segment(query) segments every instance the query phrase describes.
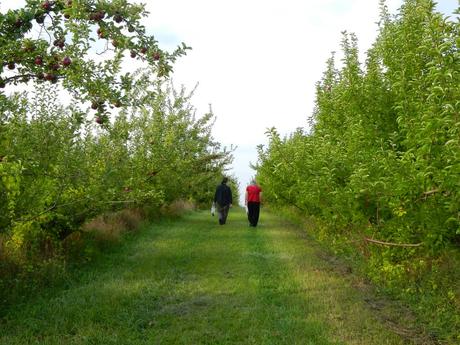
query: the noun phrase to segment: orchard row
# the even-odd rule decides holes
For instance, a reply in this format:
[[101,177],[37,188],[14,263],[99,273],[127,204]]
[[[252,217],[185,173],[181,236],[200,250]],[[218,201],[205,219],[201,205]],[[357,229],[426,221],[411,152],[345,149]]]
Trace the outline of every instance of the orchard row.
[[[391,17],[382,5],[378,39],[368,53],[364,67],[358,60],[357,38],[352,34],[344,33],[342,44],[343,59],[339,68],[334,55],[329,59],[323,78],[317,85],[316,104],[308,133],[300,130],[282,139],[274,128],[269,134],[269,148],[260,148],[257,175],[264,189],[265,199],[273,205],[293,207],[304,215],[316,219],[319,225],[317,235],[337,251],[343,251],[353,256],[360,253],[365,261],[367,274],[374,281],[408,296],[424,293],[428,296],[439,298],[439,305],[418,305],[435,329],[445,329],[452,333],[460,326],[458,311],[453,311],[460,300],[460,291],[454,287],[458,281],[447,262],[457,255],[460,238],[460,42],[460,22],[451,20],[434,11],[434,2],[427,0],[406,0],[397,16]],[[429,297],[417,299],[417,303],[426,303]],[[435,314],[434,310],[443,310],[443,315]]]
[[[0,273],[5,256],[20,265],[27,265],[54,247],[59,252],[61,241],[80,229],[85,222],[102,214],[126,208],[135,208],[156,210],[175,201],[184,199],[209,204],[215,186],[232,160],[231,153],[213,140],[211,133],[213,116],[210,112],[197,119],[186,90],[174,90],[166,79],[178,57],[184,55],[187,48],[184,44],[171,53],[161,50],[153,36],[149,36],[140,22],[147,14],[143,5],[130,4],[127,0],[100,1],[28,0],[25,7],[0,14]],[[130,58],[137,59],[140,68],[129,73],[121,73]],[[29,84],[30,93],[15,93],[15,85]],[[71,105],[59,102],[63,95],[68,95]],[[88,103],[97,115],[86,113]]]

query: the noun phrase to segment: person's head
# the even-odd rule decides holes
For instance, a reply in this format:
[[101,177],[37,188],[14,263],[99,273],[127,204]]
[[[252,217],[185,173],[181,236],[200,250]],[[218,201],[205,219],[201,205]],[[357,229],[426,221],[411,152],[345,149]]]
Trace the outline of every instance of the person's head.
[[250,183],[252,185],[256,185],[257,184],[255,179],[252,179]]
[[228,182],[228,178],[226,177],[225,176],[222,180],[222,184],[226,184]]

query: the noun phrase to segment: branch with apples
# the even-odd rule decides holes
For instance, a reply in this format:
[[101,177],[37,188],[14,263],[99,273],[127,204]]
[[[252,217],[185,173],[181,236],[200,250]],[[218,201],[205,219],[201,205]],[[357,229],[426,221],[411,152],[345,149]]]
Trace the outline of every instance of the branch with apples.
[[[173,63],[189,49],[184,43],[171,53],[161,49],[153,36],[147,34],[141,20],[148,15],[143,5],[129,3],[127,0],[27,0],[26,7],[0,14],[0,103],[6,103],[5,90],[15,85],[34,83],[60,83],[78,100],[90,103],[92,109],[96,111],[96,122],[103,124],[107,119],[107,107],[119,107],[132,105],[127,96],[135,81],[130,74],[122,72],[122,62],[128,59],[134,59],[150,69],[152,76],[159,78],[166,77],[171,73]],[[102,46],[103,50],[98,53],[92,51]]]

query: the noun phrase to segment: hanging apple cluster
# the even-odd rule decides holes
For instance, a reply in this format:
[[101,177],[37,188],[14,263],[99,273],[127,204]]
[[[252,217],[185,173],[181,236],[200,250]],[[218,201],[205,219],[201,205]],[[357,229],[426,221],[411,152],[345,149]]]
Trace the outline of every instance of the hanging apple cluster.
[[[121,62],[125,57],[126,51],[132,59],[140,60],[150,66],[158,77],[168,76],[172,69],[172,64],[178,56],[184,55],[187,48],[184,43],[172,53],[162,51],[154,37],[145,34],[145,29],[140,23],[140,19],[147,15],[143,6],[129,3],[125,0],[112,1],[70,0],[28,0],[24,9],[12,10],[0,15],[0,96],[7,87],[31,81],[56,83],[61,80],[64,87],[72,92],[77,99],[91,102],[91,108],[97,111],[96,122],[101,124],[107,119],[106,106],[118,107],[129,105],[129,99],[125,96],[132,86],[133,80],[129,74],[121,75]],[[97,55],[103,56],[103,62],[95,62],[101,60]],[[91,54],[91,49],[96,49],[96,53]]]

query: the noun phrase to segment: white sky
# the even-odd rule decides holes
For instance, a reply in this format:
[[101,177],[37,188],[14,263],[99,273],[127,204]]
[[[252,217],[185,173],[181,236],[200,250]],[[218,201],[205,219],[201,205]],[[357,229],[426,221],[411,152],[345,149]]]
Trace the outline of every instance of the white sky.
[[[379,9],[377,0],[234,0],[230,2],[211,0],[144,0],[150,15],[144,22],[149,32],[155,35],[163,49],[171,50],[182,41],[194,49],[176,63],[173,79],[176,86],[185,85],[189,91],[199,82],[193,101],[200,114],[206,113],[210,103],[217,118],[214,128],[214,137],[226,146],[237,145],[233,170],[243,189],[254,173],[249,167],[249,163],[257,160],[256,145],[267,143],[265,131],[274,126],[284,136],[299,127],[305,127],[314,105],[315,83],[320,79],[325,68],[325,63],[332,51],[340,51],[341,31],[346,30],[357,35],[362,58],[375,39]],[[450,15],[458,5],[458,0],[440,0],[437,7],[441,11]],[[0,11],[25,5],[23,0],[0,1]],[[391,13],[396,13],[403,0],[386,0]]]

